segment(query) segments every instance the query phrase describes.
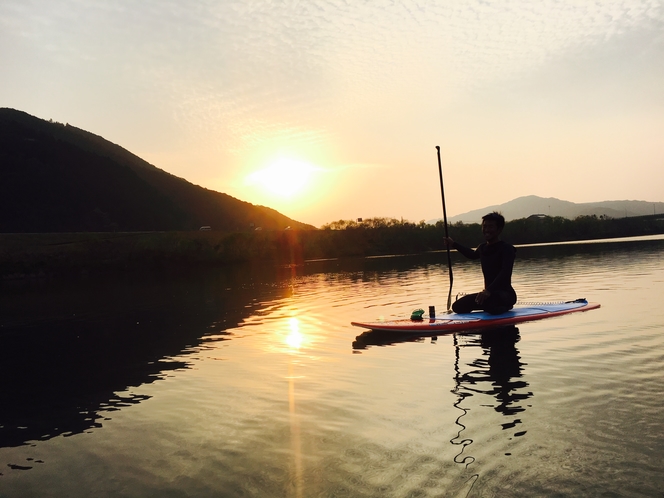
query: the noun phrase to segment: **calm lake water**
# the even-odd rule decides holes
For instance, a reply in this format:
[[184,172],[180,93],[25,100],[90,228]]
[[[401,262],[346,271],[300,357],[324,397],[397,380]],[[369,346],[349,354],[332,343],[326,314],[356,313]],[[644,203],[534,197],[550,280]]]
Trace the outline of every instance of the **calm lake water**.
[[[413,309],[432,305],[444,312],[449,284],[445,254],[314,262],[293,268],[249,266],[179,275],[126,276],[103,280],[11,282],[0,283],[0,497],[30,497],[269,497],[664,496],[664,236],[636,240],[519,248],[514,283],[521,301],[556,301],[583,298],[603,304],[600,309],[484,333],[457,334],[415,339],[363,331],[348,324],[352,320],[409,316]],[[454,256],[454,292],[472,292],[482,287],[479,264]]]

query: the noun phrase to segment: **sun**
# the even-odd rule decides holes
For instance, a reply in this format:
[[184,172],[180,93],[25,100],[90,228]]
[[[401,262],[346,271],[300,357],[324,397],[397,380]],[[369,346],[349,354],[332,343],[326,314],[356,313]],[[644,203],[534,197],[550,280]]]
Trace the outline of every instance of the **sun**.
[[319,169],[309,163],[298,160],[286,158],[282,158],[275,161],[265,168],[249,175],[246,179],[247,184],[258,186],[271,194],[285,198],[290,198],[304,191],[309,185],[312,175]]

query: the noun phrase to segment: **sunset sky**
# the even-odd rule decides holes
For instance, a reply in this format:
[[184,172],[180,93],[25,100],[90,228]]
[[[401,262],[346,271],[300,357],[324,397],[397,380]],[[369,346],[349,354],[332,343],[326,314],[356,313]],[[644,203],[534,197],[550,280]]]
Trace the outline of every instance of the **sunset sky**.
[[655,0],[421,1],[273,0],[4,0],[0,1],[0,105],[86,129],[120,145],[162,169],[200,185],[257,204],[268,205],[297,220],[318,226],[339,219],[381,216],[420,221],[442,216],[435,145],[441,145],[448,216],[532,194],[578,202],[629,199],[664,202],[664,2]]

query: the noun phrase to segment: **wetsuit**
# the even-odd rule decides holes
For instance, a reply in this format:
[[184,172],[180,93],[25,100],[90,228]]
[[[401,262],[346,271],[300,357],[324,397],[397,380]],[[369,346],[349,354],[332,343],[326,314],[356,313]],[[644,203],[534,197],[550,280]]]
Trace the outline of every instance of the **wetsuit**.
[[484,280],[484,289],[490,291],[490,295],[481,305],[475,302],[478,293],[466,295],[457,300],[452,307],[453,311],[457,313],[468,313],[474,310],[482,310],[492,314],[501,314],[511,309],[517,300],[516,293],[511,284],[511,278],[516,250],[513,246],[501,240],[491,244],[483,243],[473,250],[454,242],[453,246],[458,252],[471,259],[480,259]]

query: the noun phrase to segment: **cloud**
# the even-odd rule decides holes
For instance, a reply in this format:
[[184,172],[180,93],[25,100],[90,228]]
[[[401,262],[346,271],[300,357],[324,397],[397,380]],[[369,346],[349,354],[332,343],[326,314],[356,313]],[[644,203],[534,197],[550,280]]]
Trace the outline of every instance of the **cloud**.
[[517,79],[557,56],[577,54],[631,30],[663,20],[662,2],[613,0],[598,2],[558,1],[457,1],[349,2],[338,0],[314,0],[307,2],[256,0],[218,1],[149,0],[140,2],[63,0],[58,2],[9,0],[0,7],[0,18],[6,28],[34,41],[34,50],[44,50],[70,64],[100,64],[129,88],[160,93],[180,108],[193,101],[206,104],[221,100],[219,107],[237,112],[243,108],[252,116],[263,111],[267,120],[275,113],[292,122],[309,112],[314,120],[381,104],[410,89],[445,100],[472,89],[507,79]]

